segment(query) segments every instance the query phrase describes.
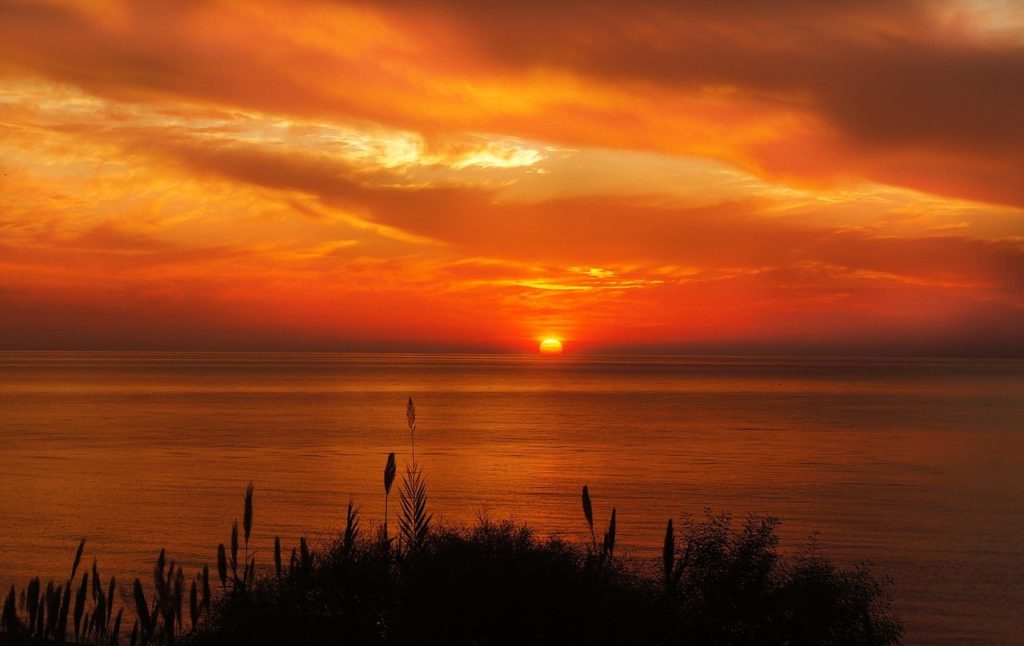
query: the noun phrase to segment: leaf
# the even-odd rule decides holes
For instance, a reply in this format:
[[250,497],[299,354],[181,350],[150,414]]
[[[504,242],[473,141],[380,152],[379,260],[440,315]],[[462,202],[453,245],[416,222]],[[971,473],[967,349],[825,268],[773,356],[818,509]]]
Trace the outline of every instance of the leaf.
[[[59,585],[53,589],[48,581],[46,595],[47,614],[46,625],[46,631],[52,636],[57,636],[60,605],[61,603],[61,586]],[[43,619],[42,612],[39,617],[40,626],[42,625]],[[60,629],[63,630],[63,625]],[[70,582],[68,586],[70,589]]]
[[17,635],[20,624],[18,619],[15,598],[16,595],[14,585],[11,585],[10,589],[3,607],[2,623],[8,635],[12,637]]
[[111,645],[114,646],[118,645],[120,634],[120,628],[123,616],[123,608],[120,608],[115,618],[113,628],[110,634],[111,638]]
[[109,623],[110,616],[113,611],[113,599],[116,581],[114,576],[112,576],[108,587],[107,604],[107,615],[105,619],[104,625],[105,629]]
[[30,582],[28,586],[26,605],[29,619],[28,623],[30,627],[35,624],[36,614],[40,605],[40,593],[41,583],[39,577],[34,577]]
[[189,601],[190,616],[191,624],[193,627],[197,626],[199,617],[199,611],[198,588],[196,580],[193,579],[190,590]]
[[82,582],[76,597],[73,615],[74,625],[74,633],[77,640],[79,638],[81,622],[85,605],[86,597],[88,591],[89,573],[83,573]]
[[[151,619],[148,604],[140,580],[136,578],[133,585],[133,594],[136,606],[136,613],[142,625],[143,637],[145,642],[150,631]],[[135,643],[134,629],[132,643]]]
[[69,580],[70,581],[74,580],[77,570],[79,566],[84,549],[85,539],[81,539],[81,540],[76,553],[70,575]]
[[[60,634],[66,633],[68,614],[70,612],[71,590],[71,581],[68,581],[64,588],[62,599],[55,617],[51,617],[51,620],[55,621],[55,627]],[[58,593],[59,595],[60,586],[58,586]]]
[[425,482],[419,469],[414,467],[407,467],[400,490],[401,514],[399,521],[400,530],[403,540],[411,552],[419,548],[428,536],[432,515],[426,513],[427,496]]

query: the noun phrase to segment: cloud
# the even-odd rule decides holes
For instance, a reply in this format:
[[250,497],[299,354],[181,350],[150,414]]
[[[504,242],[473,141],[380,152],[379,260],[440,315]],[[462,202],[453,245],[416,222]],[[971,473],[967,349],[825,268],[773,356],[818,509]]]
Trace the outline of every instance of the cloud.
[[241,346],[331,347],[443,347],[452,341],[492,349],[548,332],[596,348],[619,344],[658,347],[841,347],[1021,348],[1024,305],[1024,195],[1018,172],[1024,165],[1024,57],[1019,30],[968,4],[907,2],[639,2],[625,10],[613,3],[233,3],[0,3],[0,186],[6,205],[0,216],[0,332],[11,347],[56,346],[72,338],[93,346],[210,346],[230,337]]
[[[361,213],[366,219],[418,235],[458,246],[465,253],[528,261],[557,261],[568,265],[588,261],[623,263],[691,264],[703,267],[763,267],[810,259],[839,266],[927,278],[958,273],[1020,289],[1017,276],[1024,275],[1024,246],[1018,241],[988,241],[954,236],[892,237],[855,229],[826,229],[768,217],[776,205],[768,201],[747,200],[690,208],[656,206],[639,197],[596,196],[554,199],[536,203],[500,202],[492,190],[464,187],[393,187],[359,183],[352,168],[303,155],[279,156],[255,148],[198,146],[181,141],[151,142],[151,148],[202,174],[211,173],[258,185],[310,194],[331,206]],[[936,266],[935,257],[949,261]]]
[[[4,4],[0,9],[0,49],[10,74],[22,70],[78,85],[97,94],[129,102],[182,101],[239,110],[339,120],[360,120],[414,129],[430,137],[453,132],[488,132],[588,146],[624,146],[717,157],[783,182],[821,184],[864,178],[946,195],[1023,206],[1024,199],[1015,176],[1024,162],[1024,36],[989,29],[995,18],[964,2],[808,2],[674,3],[650,1],[631,4],[628,12],[611,3],[391,3],[380,5],[311,2],[250,6],[236,3]],[[538,152],[488,151],[454,163],[492,165],[535,162]]]

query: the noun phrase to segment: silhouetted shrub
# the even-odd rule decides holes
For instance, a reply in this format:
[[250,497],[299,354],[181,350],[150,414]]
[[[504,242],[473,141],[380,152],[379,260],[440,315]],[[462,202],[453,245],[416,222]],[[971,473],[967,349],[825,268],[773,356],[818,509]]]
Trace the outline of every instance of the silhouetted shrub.
[[676,587],[667,587],[654,573],[620,558],[595,559],[588,546],[552,538],[538,539],[526,525],[483,520],[473,527],[435,527],[417,550],[399,554],[377,540],[363,540],[354,545],[342,539],[315,552],[310,570],[260,578],[245,597],[227,595],[189,642],[195,644],[747,644],[898,644],[902,628],[890,611],[885,589],[866,569],[842,570],[813,552],[786,559],[778,553],[775,520],[751,517],[736,529],[727,515],[708,516],[700,522],[683,522],[676,557],[684,564]]
[[890,611],[890,599],[884,586],[864,567],[843,571],[810,549],[787,560],[778,553],[777,520],[769,518],[750,517],[736,530],[729,515],[709,515],[700,523],[685,522],[678,555],[686,561],[677,584],[666,592],[667,619],[664,633],[670,641],[717,644],[898,644],[902,633],[900,622]]
[[[274,538],[273,570],[260,571],[249,545],[254,516],[252,483],[245,491],[241,545],[237,520],[232,525],[229,545],[216,547],[220,595],[214,600],[207,566],[194,576],[188,594],[188,624],[184,620],[186,580],[182,567],[166,563],[163,550],[156,563],[151,597],[137,578],[133,585],[134,615],[129,646],[186,643],[198,646],[236,644],[444,644],[448,645],[521,644],[646,644],[881,645],[897,643],[903,633],[885,588],[865,567],[842,571],[811,549],[790,559],[779,555],[775,519],[750,517],[737,530],[728,515],[710,515],[696,523],[685,517],[677,532],[671,520],[667,524],[661,564],[644,567],[616,555],[616,511],[613,507],[599,548],[589,488],[582,487],[582,507],[591,541],[573,544],[556,538],[538,539],[527,525],[483,520],[473,527],[435,525],[427,508],[426,486],[416,462],[413,443],[413,461],[402,478],[398,537],[390,537],[386,521],[372,537],[361,533],[358,509],[349,501],[344,532],[336,541],[312,551],[303,536],[285,565],[280,538]],[[0,634],[7,643],[63,643],[69,635],[90,643],[117,645],[124,608],[113,614],[115,580],[103,590],[96,565],[75,582],[84,547],[82,540],[65,584],[33,580],[19,596],[12,585],[0,615]],[[389,454],[384,472],[385,508],[396,473],[395,453]],[[411,443],[416,431],[415,406],[410,398],[406,409]],[[69,633],[72,587],[77,588]]]

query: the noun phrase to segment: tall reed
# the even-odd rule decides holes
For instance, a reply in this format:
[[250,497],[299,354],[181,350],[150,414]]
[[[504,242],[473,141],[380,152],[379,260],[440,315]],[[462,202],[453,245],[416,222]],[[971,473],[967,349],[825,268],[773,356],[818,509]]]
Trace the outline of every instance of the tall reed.
[[416,416],[416,411],[415,406],[411,397],[409,397],[408,400],[406,414],[407,412],[407,422],[411,439],[412,463],[416,465],[415,446]]
[[243,524],[246,568],[245,575],[245,579],[248,584],[254,574],[255,565],[254,561],[250,560],[249,549],[249,541],[252,529],[253,521],[253,499],[254,489],[253,484],[250,480],[246,490],[243,507]]
[[582,489],[582,505],[585,519],[591,535],[590,555],[589,559],[599,573],[604,573],[610,565],[614,554],[617,526],[617,510],[613,506],[608,527],[605,534],[599,551],[597,546],[593,506],[588,486],[584,485]]
[[410,396],[407,406],[407,422],[410,434],[412,453],[412,465],[406,465],[400,490],[401,515],[399,521],[402,542],[405,550],[410,553],[417,551],[426,539],[429,533],[432,514],[427,513],[426,508],[428,498],[425,481],[421,471],[416,462],[415,451],[416,411],[413,401]]
[[694,542],[688,540],[681,559],[676,557],[676,548],[673,521],[668,519],[662,552],[663,566],[663,583],[666,593],[671,594],[676,591],[690,561]]
[[281,579],[282,573],[282,563],[281,542],[279,536],[275,536],[274,549],[274,553],[273,557],[274,561],[276,575],[278,579]]

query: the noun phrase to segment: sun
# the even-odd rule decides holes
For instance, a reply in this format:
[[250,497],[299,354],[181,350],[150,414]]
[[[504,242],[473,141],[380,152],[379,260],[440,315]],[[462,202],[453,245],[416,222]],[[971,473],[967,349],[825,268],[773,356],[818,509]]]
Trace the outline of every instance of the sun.
[[561,341],[555,338],[545,338],[539,345],[539,350],[541,354],[550,355],[560,355],[563,351],[563,345]]

